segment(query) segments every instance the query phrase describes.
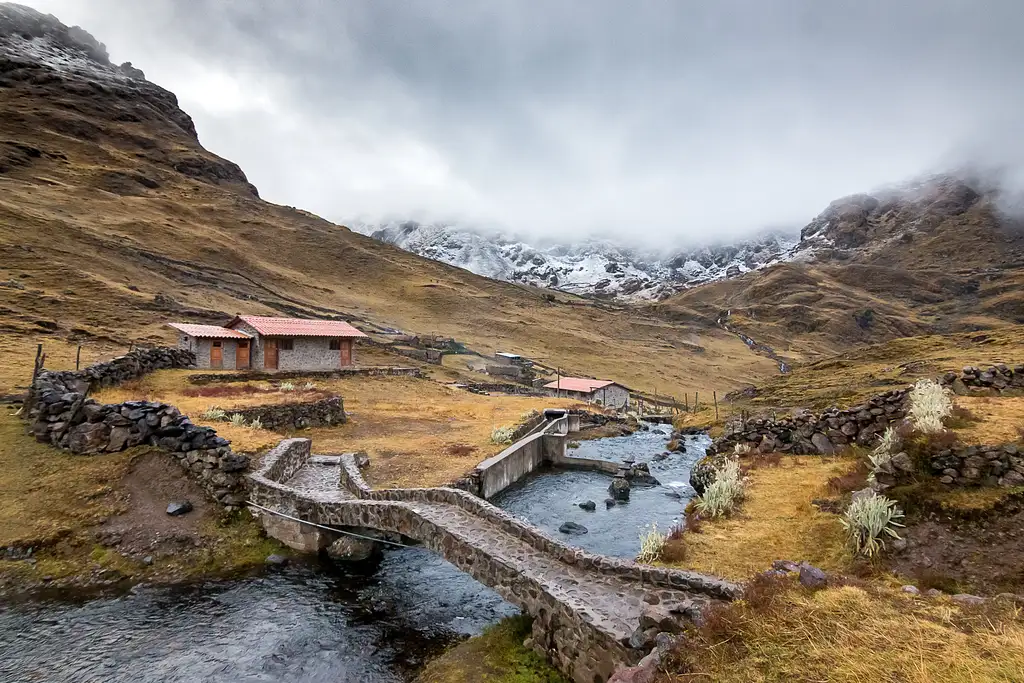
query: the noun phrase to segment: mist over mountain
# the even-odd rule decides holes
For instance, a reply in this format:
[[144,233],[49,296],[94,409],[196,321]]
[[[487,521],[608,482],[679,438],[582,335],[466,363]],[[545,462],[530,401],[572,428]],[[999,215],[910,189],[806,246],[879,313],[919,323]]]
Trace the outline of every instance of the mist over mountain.
[[791,258],[799,240],[798,231],[765,233],[758,237],[733,243],[687,249],[675,249],[668,243],[659,249],[628,247],[607,239],[584,239],[561,244],[552,238],[534,241],[506,236],[498,231],[457,224],[420,222],[409,220],[378,224],[349,222],[352,229],[408,251],[492,278],[597,297],[657,300],[687,287],[748,272]]

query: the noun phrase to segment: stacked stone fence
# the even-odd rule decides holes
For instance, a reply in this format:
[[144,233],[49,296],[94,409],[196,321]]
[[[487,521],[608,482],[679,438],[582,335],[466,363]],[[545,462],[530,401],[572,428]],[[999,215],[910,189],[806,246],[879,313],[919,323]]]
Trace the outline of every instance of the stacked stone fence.
[[[778,419],[761,418],[727,424],[725,435],[716,441],[712,448],[714,452],[724,452],[739,444],[745,444],[763,451],[791,452],[795,454],[830,454],[839,446],[850,444],[870,446],[891,423],[905,419],[907,398],[910,387],[878,394],[864,403],[844,410],[834,407],[817,414],[802,411],[789,417]],[[1014,393],[1024,390],[1024,365],[1011,366],[1000,364],[984,370],[971,366],[965,367],[959,372],[948,372],[937,380],[958,395]]]
[[195,385],[204,385],[214,383],[228,383],[258,381],[275,381],[305,379],[338,379],[361,376],[366,377],[391,376],[422,378],[422,371],[418,368],[414,368],[383,366],[381,367],[358,367],[344,368],[326,371],[276,371],[272,372],[256,371],[206,373],[197,373],[189,376],[188,381]]
[[225,414],[228,420],[235,415],[239,415],[248,423],[258,419],[263,428],[275,431],[299,430],[343,424],[347,420],[342,397],[335,396],[312,402],[297,402],[256,406],[239,409],[226,409]]
[[[971,445],[942,450],[928,458],[927,466],[931,475],[938,477],[940,483],[949,486],[1000,486],[1008,488],[1024,486],[1024,448],[1013,442],[1001,445]],[[893,485],[911,483],[920,475],[917,464],[912,462],[910,458],[896,456],[875,473],[876,481],[883,490]]]
[[195,425],[174,406],[151,401],[129,401],[119,404],[100,404],[87,396],[91,388],[111,386],[159,369],[191,367],[195,359],[191,352],[175,349],[158,348],[138,351],[79,371],[41,371],[33,382],[27,414],[31,432],[38,441],[81,455],[120,451],[140,445],[151,445],[170,452],[189,475],[219,502],[225,505],[238,505],[244,501],[245,472],[249,464],[249,457],[232,452],[228,441],[218,436],[212,428]]

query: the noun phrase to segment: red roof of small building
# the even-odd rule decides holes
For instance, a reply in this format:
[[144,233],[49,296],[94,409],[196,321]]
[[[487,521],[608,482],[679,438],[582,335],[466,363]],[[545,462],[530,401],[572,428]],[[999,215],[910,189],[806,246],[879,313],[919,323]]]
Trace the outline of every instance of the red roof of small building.
[[591,393],[598,389],[600,389],[616,383],[612,381],[583,378],[563,377],[559,380],[544,384],[545,388],[556,389],[585,393]]
[[336,321],[256,316],[239,316],[227,325],[234,326],[243,321],[264,336],[290,336],[341,337],[365,337],[366,335],[348,323],[341,321]]
[[178,330],[189,336],[200,338],[229,339],[234,338],[249,339],[250,335],[244,333],[230,328],[212,325],[181,323],[168,323],[169,326]]

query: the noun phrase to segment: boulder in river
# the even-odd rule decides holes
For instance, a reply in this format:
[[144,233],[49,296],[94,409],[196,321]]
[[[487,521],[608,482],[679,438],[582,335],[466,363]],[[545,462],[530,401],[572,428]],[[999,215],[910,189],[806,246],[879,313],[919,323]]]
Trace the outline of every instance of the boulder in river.
[[588,533],[588,529],[584,526],[570,521],[566,521],[558,528],[561,533],[572,535],[582,535]]
[[596,510],[596,503],[590,499],[586,501],[578,504],[581,509],[592,512]]
[[187,500],[177,501],[170,502],[165,512],[171,516],[180,516],[192,511],[193,510],[193,506],[191,502]]
[[621,473],[615,476],[610,485],[608,490],[612,497],[617,501],[629,501],[631,486],[628,479]]
[[614,507],[616,504],[616,500],[613,498],[608,498],[604,501],[606,506],[606,510],[607,509]]
[[272,566],[283,566],[288,564],[288,558],[283,555],[275,553],[267,556],[265,560],[265,564]]

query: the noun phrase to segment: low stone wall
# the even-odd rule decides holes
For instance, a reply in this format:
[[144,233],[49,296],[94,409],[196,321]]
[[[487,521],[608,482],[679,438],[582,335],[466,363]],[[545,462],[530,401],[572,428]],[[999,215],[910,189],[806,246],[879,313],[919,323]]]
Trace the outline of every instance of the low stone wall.
[[313,402],[301,402],[263,405],[236,410],[232,409],[225,412],[228,419],[234,415],[241,415],[248,423],[258,418],[263,428],[276,431],[297,430],[343,424],[347,420],[342,398],[336,396]]
[[137,352],[78,371],[57,372],[41,371],[32,386],[33,401],[27,415],[31,432],[38,441],[82,455],[121,451],[138,445],[151,445],[170,452],[183,468],[218,501],[225,505],[238,505],[245,500],[245,472],[249,464],[249,457],[232,452],[228,441],[218,436],[212,428],[195,425],[175,407],[158,402],[130,401],[119,404],[100,404],[86,395],[93,386],[107,386],[138,377],[153,370],[188,366],[194,359],[190,352],[173,349],[153,349]]
[[977,367],[971,366],[964,367],[960,373],[948,372],[940,379],[941,383],[948,386],[956,393],[960,395],[968,395],[972,393],[991,392],[1002,392],[1008,390],[1024,390],[1024,365],[1018,364],[1011,367],[1005,364],[999,364],[984,370]]
[[[1011,487],[1024,486],[1024,453],[1019,445],[1011,444],[991,446],[963,446],[953,449],[946,449],[931,457],[928,464],[933,475],[939,477],[939,482],[946,485],[967,486],[996,486]],[[895,457],[884,470],[876,473],[877,481],[883,485],[908,482],[914,478],[914,464],[908,459]]]
[[[715,441],[708,454],[731,451],[736,444],[744,444],[766,451],[791,452],[797,454],[830,454],[839,446],[855,443],[862,446],[871,446],[890,424],[905,418],[907,399],[911,386],[876,395],[864,403],[844,410],[832,408],[815,415],[807,411],[783,419],[755,419],[740,423],[735,422],[727,425],[725,435]],[[1024,365],[1009,366],[1002,363],[984,370],[971,366],[965,367],[958,373],[950,371],[937,380],[956,394],[991,393],[1024,390]]]
[[200,385],[215,383],[228,383],[254,381],[275,381],[299,379],[337,379],[358,376],[380,376],[423,377],[420,368],[388,367],[353,367],[324,371],[287,371],[267,372],[257,371],[206,373],[191,374],[188,379],[191,384]]
[[887,392],[873,397],[865,403],[846,409],[831,408],[818,414],[807,411],[782,419],[755,419],[727,425],[725,435],[717,440],[709,451],[724,452],[732,449],[737,444],[745,444],[763,451],[790,452],[796,454],[832,454],[837,446],[855,443],[864,446],[872,444],[888,425],[906,416],[907,388]]

